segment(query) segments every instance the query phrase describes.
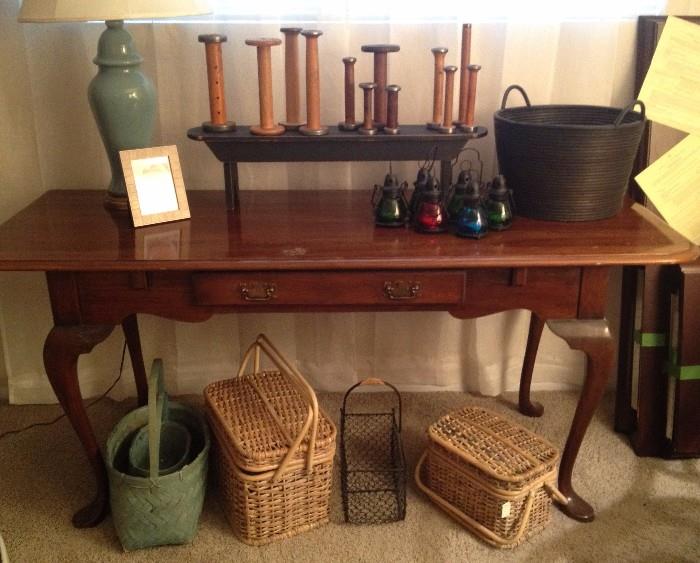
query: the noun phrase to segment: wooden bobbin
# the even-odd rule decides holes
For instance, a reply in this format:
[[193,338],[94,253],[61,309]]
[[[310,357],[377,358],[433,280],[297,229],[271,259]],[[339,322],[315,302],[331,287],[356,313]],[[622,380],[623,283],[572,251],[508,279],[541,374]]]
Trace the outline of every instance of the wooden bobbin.
[[346,57],[342,59],[344,66],[344,90],[345,112],[344,121],[338,124],[339,129],[345,131],[354,131],[358,129],[360,125],[355,119],[355,89],[354,68],[356,61],[356,57]]
[[227,41],[227,36],[219,34],[203,34],[198,36],[198,41],[205,44],[205,51],[207,70],[210,111],[210,120],[201,124],[204,130],[212,132],[222,132],[235,130],[236,126],[235,122],[227,120],[224,87],[224,81],[221,44]]
[[305,30],[301,33],[306,39],[306,89],[307,123],[299,128],[300,133],[307,135],[326,135],[328,132],[328,127],[322,126],[320,122],[320,82],[318,48],[318,38],[323,32],[319,30]]
[[400,46],[391,44],[374,44],[372,45],[365,45],[361,47],[362,52],[369,52],[374,54],[374,82],[376,86],[374,93],[374,125],[378,128],[383,128],[386,122],[387,106],[387,94],[386,90],[388,73],[387,68],[388,53],[400,51]]
[[468,85],[467,110],[464,124],[459,127],[466,132],[474,132],[476,129],[474,121],[475,121],[475,111],[477,82],[477,75],[482,66],[471,63],[468,67],[469,76]]
[[437,47],[430,49],[434,56],[434,83],[433,106],[433,111],[432,120],[426,124],[429,129],[437,129],[442,125],[443,111],[444,87],[445,74],[444,71],[444,62],[448,49],[444,47]]
[[378,130],[373,122],[372,109],[372,93],[377,87],[376,83],[360,83],[359,86],[363,91],[364,94],[363,98],[364,116],[363,122],[358,131],[362,134],[367,135],[372,135],[376,134]]
[[453,114],[454,82],[454,75],[458,69],[456,66],[449,65],[444,68],[445,76],[445,91],[444,114],[441,126],[437,130],[442,133],[454,133],[455,128],[452,122]]
[[459,106],[458,107],[458,117],[454,124],[461,125],[466,123],[468,90],[468,67],[470,63],[471,43],[471,24],[463,24],[462,29],[461,59],[460,74]]
[[285,87],[286,121],[279,123],[287,130],[298,130],[302,124],[300,112],[300,93],[299,70],[299,53],[298,38],[303,28],[291,27],[284,27],[279,29],[285,36]]
[[398,97],[401,87],[397,85],[394,84],[387,86],[387,119],[386,124],[383,130],[385,133],[394,135],[399,133],[398,112]]
[[260,125],[250,127],[250,132],[255,135],[268,136],[281,135],[286,130],[283,126],[275,123],[273,117],[273,102],[272,81],[271,58],[271,46],[281,45],[281,40],[277,38],[245,39],[245,45],[255,46],[257,50],[258,70],[259,100]]

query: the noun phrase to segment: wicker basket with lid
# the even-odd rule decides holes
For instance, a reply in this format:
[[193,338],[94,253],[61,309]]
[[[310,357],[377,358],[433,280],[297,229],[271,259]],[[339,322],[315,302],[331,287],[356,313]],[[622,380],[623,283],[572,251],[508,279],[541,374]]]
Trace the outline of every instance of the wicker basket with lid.
[[462,524],[490,544],[500,547],[514,547],[543,528],[549,522],[552,497],[563,503],[568,501],[556,488],[558,450],[547,441],[526,429],[484,409],[473,407],[468,407],[444,416],[428,428],[430,442],[417,467],[415,475],[418,486],[437,504]]
[[[330,419],[319,409],[315,393],[295,367],[284,358],[264,335],[259,335],[245,354],[237,378],[208,384],[204,392],[207,416],[215,438],[214,462],[223,508],[235,535],[245,543],[257,545],[294,535],[322,524],[328,521],[333,459],[335,452],[336,428]],[[271,360],[277,370],[263,371],[260,367],[261,351]],[[254,357],[252,373],[244,373]]]

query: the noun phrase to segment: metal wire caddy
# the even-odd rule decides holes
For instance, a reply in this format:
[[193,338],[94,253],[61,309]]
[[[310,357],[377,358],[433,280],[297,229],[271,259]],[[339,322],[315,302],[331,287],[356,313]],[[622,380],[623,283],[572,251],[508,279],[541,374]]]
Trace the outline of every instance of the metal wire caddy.
[[[344,513],[346,522],[358,524],[375,524],[399,521],[405,519],[406,505],[406,464],[401,439],[401,398],[397,389],[392,385],[378,378],[368,378],[350,387],[344,397],[341,412],[341,488]],[[383,385],[389,387],[396,396],[397,407],[392,407],[390,412],[368,413],[347,411],[348,396],[358,387],[364,385]]]

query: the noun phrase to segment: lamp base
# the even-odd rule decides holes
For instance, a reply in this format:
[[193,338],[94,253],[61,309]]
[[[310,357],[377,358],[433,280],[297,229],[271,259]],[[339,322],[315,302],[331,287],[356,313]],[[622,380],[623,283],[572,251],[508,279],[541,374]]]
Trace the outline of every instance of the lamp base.
[[105,196],[104,201],[104,207],[111,212],[116,212],[125,213],[129,211],[129,206],[128,197],[124,196],[117,196],[112,194],[108,192]]
[[99,68],[97,75],[92,80],[88,89],[88,98],[109,160],[112,178],[108,190],[106,205],[111,209],[129,209],[119,150],[142,148],[150,146],[155,116],[155,91],[150,80],[140,72],[141,57],[133,44],[133,39],[123,26],[123,21],[106,21],[107,27],[100,37],[96,56],[93,61]]

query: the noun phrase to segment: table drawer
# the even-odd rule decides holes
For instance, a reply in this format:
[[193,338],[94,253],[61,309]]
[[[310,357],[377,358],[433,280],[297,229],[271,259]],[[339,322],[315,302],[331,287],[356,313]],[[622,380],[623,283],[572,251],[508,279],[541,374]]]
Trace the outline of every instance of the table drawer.
[[363,305],[421,304],[430,305],[461,304],[464,285],[464,273],[458,272],[417,271],[413,272],[377,271],[341,273],[333,272],[288,272],[278,273],[256,272],[245,273],[235,272],[202,272],[193,274],[192,279],[195,303],[201,305]]

